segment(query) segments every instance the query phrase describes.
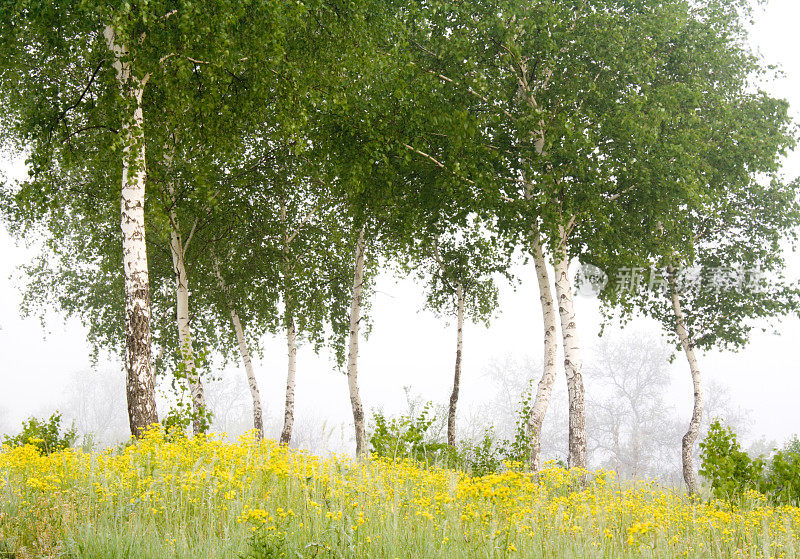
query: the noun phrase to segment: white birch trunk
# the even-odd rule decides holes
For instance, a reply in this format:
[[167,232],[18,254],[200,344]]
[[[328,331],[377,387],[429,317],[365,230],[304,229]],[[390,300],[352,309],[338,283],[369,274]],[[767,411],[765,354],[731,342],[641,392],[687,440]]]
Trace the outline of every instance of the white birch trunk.
[[676,320],[676,330],[690,367],[693,384],[693,410],[688,430],[682,439],[682,460],[683,476],[689,490],[693,494],[698,492],[698,482],[694,466],[693,449],[699,435],[703,412],[703,396],[701,371],[695,354],[693,341],[688,333],[680,299],[680,295],[674,275],[674,269],[669,269],[669,280],[671,288],[670,296],[673,310]]
[[176,321],[181,358],[184,368],[184,372],[188,381],[192,400],[194,416],[192,423],[194,435],[206,431],[206,406],[203,387],[197,370],[193,347],[190,322],[189,303],[188,275],[185,265],[185,251],[176,213],[173,208],[170,212],[172,224],[170,248],[171,248],[176,285]]
[[125,297],[126,386],[129,422],[132,435],[139,437],[148,426],[158,422],[155,398],[155,387],[151,359],[151,340],[149,278],[146,249],[144,212],[146,169],[144,129],[142,100],[147,77],[139,81],[132,75],[129,61],[121,61],[128,54],[124,46],[116,44],[113,29],[107,25],[103,31],[108,47],[114,57],[113,64],[123,96],[134,103],[132,118],[126,120],[122,129],[124,140],[121,189],[121,222]]
[[253,405],[253,424],[259,441],[264,438],[263,421],[263,415],[260,394],[252,363],[251,357],[244,334],[243,328],[228,287],[221,273],[218,261],[216,254],[213,254],[213,261],[214,271],[217,278],[219,287],[225,297],[238,345],[240,356],[245,369]]
[[556,378],[557,366],[556,358],[558,345],[557,338],[556,311],[546,261],[538,231],[532,231],[532,251],[538,282],[544,332],[544,341],[543,374],[538,384],[537,390],[528,423],[528,432],[532,439],[532,445],[530,457],[530,467],[535,473],[541,469],[541,435],[543,423],[549,404]]
[[[531,439],[531,447],[529,462],[532,472],[538,472],[541,468],[541,436],[543,424],[552,394],[556,377],[557,333],[555,307],[546,261],[539,231],[534,224],[531,229],[531,252],[533,256],[539,289],[543,326],[543,369],[527,425],[529,435]],[[544,122],[540,120],[540,128],[534,131],[534,147],[539,156],[544,155],[545,134],[544,129]],[[538,105],[524,81],[520,84],[531,107],[536,110]],[[531,201],[533,194],[531,182],[525,181],[525,200]]]
[[555,284],[558,301],[565,358],[564,363],[568,389],[569,409],[569,447],[568,464],[570,468],[587,468],[586,412],[583,380],[581,351],[577,328],[572,284],[568,272],[569,260],[565,246],[566,242],[564,230],[560,229],[561,239],[560,246],[554,257],[554,265],[556,276]]
[[291,279],[290,244],[291,240],[287,215],[285,200],[281,199],[281,219],[284,230],[283,247],[283,276],[284,320],[286,328],[287,342],[287,373],[284,415],[284,422],[280,437],[280,443],[288,445],[291,440],[294,418],[296,371],[296,326],[293,314],[292,294],[290,287]]
[[363,408],[359,392],[357,377],[358,351],[361,307],[362,303],[364,271],[365,245],[365,227],[362,225],[356,245],[355,252],[354,278],[353,282],[349,326],[349,339],[347,373],[348,385],[354,422],[356,445],[356,455],[361,456],[366,453],[365,442],[365,429]]
[[284,423],[280,438],[280,443],[288,445],[291,440],[294,418],[295,391],[296,375],[296,357],[297,353],[296,340],[296,328],[293,316],[289,313],[286,320],[287,336],[287,354],[288,360],[285,405]]
[[459,396],[460,381],[462,366],[463,334],[464,312],[465,303],[463,285],[459,281],[456,286],[458,306],[457,315],[457,338],[453,388],[451,394],[449,402],[447,432],[447,442],[449,446],[455,447],[456,439],[456,418],[457,404]]

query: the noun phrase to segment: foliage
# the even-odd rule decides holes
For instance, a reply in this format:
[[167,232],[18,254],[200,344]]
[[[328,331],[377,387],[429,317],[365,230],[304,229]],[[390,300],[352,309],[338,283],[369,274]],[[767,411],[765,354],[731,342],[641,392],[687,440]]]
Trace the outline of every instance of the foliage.
[[288,557],[288,547],[284,538],[278,534],[268,532],[265,530],[255,530],[251,536],[249,549],[239,557],[242,559],[278,559]]
[[505,469],[510,468],[519,470],[524,468],[528,465],[533,439],[528,427],[528,419],[531,413],[533,393],[530,387],[523,396],[517,415],[513,439],[498,439],[491,427],[485,430],[483,437],[475,443],[466,442],[461,453],[461,462],[468,471],[477,476],[499,473]]
[[[208,433],[214,415],[208,407],[196,409],[191,399],[187,367],[184,361],[178,360],[175,368],[172,372],[170,382],[171,391],[168,395],[174,402],[161,422],[169,435],[177,437],[183,436],[196,421],[199,428],[199,433]],[[195,354],[195,365],[198,369],[207,362],[207,351],[203,350]]]
[[735,435],[731,429],[723,426],[719,420],[715,420],[710,426],[706,438],[700,443],[702,462],[700,472],[711,484],[713,494],[717,497],[730,499],[744,494],[745,490],[749,489],[760,490],[761,486],[765,463],[761,458],[752,459],[740,446]]
[[773,455],[767,473],[766,487],[768,492],[778,502],[800,505],[800,440],[795,436],[784,448]]
[[5,436],[3,443],[11,447],[17,447],[25,445],[32,445],[44,456],[71,447],[77,441],[77,432],[74,425],[67,429],[63,428],[61,424],[62,418],[60,412],[55,412],[46,420],[33,417],[23,422],[21,432],[15,436]]
[[727,499],[740,498],[749,490],[758,491],[769,497],[774,503],[800,503],[800,444],[796,437],[787,443],[782,450],[778,451],[771,457],[760,456],[752,458],[742,450],[733,431],[718,420],[711,424],[707,437],[700,445],[702,452],[702,465],[700,473],[709,480],[714,496]]
[[492,427],[484,431],[483,437],[474,443],[467,443],[464,448],[463,455],[465,459],[466,467],[473,475],[480,476],[498,472],[502,469],[502,458],[498,450],[497,439]]
[[446,461],[453,453],[452,449],[446,444],[436,439],[430,431],[436,420],[435,415],[432,411],[432,404],[428,401],[417,416],[413,413],[396,417],[386,418],[382,412],[376,412],[373,416],[373,424],[368,437],[370,448],[370,453],[376,456],[396,460],[408,459],[427,464],[432,464]]
[[522,469],[527,464],[532,441],[527,426],[527,420],[531,409],[532,395],[529,389],[520,403],[513,439],[499,439],[491,426],[485,430],[482,438],[477,441],[462,441],[454,448],[446,444],[432,428],[440,421],[429,402],[423,405],[420,412],[416,413],[416,402],[409,401],[409,414],[388,418],[381,412],[374,413],[369,437],[370,451],[374,456],[395,460],[409,459],[429,466],[452,467],[462,468],[475,476],[479,476],[502,472],[509,468]]

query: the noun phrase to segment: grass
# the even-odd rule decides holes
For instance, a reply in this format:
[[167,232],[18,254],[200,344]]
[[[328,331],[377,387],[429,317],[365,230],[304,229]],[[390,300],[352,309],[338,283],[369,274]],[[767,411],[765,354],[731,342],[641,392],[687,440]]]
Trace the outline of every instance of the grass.
[[770,507],[759,494],[750,493],[735,504],[717,500],[699,501],[650,481],[619,485],[609,472],[581,472],[549,467],[537,477],[513,469],[477,478],[453,470],[419,467],[412,463],[381,460],[353,461],[345,457],[319,458],[266,441],[258,442],[247,436],[234,445],[206,437],[168,441],[155,429],[145,439],[118,452],[87,452],[68,450],[41,457],[33,447],[4,448],[0,456],[0,557],[145,558],[269,558],[274,557],[365,558],[668,557],[800,557],[800,507]]

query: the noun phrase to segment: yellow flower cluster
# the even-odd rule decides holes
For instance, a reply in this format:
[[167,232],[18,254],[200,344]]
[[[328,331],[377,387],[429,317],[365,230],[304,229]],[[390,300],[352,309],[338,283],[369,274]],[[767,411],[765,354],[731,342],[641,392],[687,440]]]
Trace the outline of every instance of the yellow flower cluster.
[[247,550],[252,537],[280,538],[297,557],[664,557],[800,557],[800,507],[770,507],[759,494],[747,494],[739,504],[695,499],[652,482],[619,484],[610,473],[547,468],[535,476],[509,467],[504,473],[475,477],[453,470],[420,467],[413,463],[376,459],[357,461],[337,455],[322,459],[247,435],[234,444],[210,437],[168,440],[155,428],[140,441],[118,452],[63,451],[42,457],[30,446],[0,451],[0,545],[22,557],[48,557],[96,548],[113,555],[160,557],[238,557]]

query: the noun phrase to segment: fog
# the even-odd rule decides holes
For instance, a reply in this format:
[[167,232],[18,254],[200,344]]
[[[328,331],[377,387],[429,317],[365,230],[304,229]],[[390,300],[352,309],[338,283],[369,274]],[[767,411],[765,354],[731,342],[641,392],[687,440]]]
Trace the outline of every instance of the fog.
[[[658,326],[649,320],[635,320],[623,329],[613,323],[599,339],[601,319],[596,299],[585,297],[577,301],[586,366],[585,374],[592,466],[618,467],[632,475],[678,476],[680,439],[690,416],[691,386],[688,368],[681,354],[670,364],[673,348],[665,346]],[[123,369],[116,357],[102,354],[92,362],[85,327],[76,320],[66,320],[55,310],[43,321],[20,317],[19,281],[12,278],[17,268],[37,253],[35,239],[30,246],[16,246],[5,230],[0,233],[0,432],[14,432],[25,417],[47,415],[57,409],[84,434],[92,433],[94,444],[111,445],[128,438]],[[373,332],[363,346],[360,377],[364,408],[394,414],[407,412],[409,400],[443,405],[449,396],[455,349],[455,327],[424,310],[423,286],[385,274],[378,279],[372,314]],[[460,433],[477,439],[491,423],[499,436],[510,436],[521,392],[539,376],[542,332],[537,289],[532,267],[516,268],[520,284],[501,286],[499,313],[488,327],[467,324],[465,328],[464,366],[459,411]],[[800,391],[800,320],[796,316],[777,323],[774,330],[754,331],[751,344],[739,353],[709,352],[701,356],[701,366],[707,378],[707,420],[718,415],[733,425],[754,450],[766,450],[800,431],[797,396]],[[349,399],[345,377],[328,354],[315,355],[309,346],[299,348],[294,444],[318,452],[352,452]],[[767,61],[780,64],[786,75],[768,86],[772,92],[791,100],[794,115],[800,120],[800,46],[795,28],[800,16],[797,0],[774,0],[756,15],[754,39]],[[243,370],[235,364],[217,366],[210,367],[206,393],[215,418],[214,429],[234,436],[250,427],[250,403]],[[280,430],[286,363],[284,340],[264,338],[263,355],[254,362],[265,408],[266,435],[276,438]],[[631,402],[624,402],[614,381],[631,377],[614,359],[624,351],[639,351],[647,357],[650,392],[636,405],[650,416],[633,424]],[[543,432],[544,459],[565,459],[567,410],[564,378],[559,378]],[[6,158],[0,168],[8,178],[24,176],[24,165]],[[800,176],[800,152],[786,159],[785,175]],[[791,255],[789,277],[800,278],[800,256]],[[615,433],[622,442],[616,452],[609,444]],[[169,398],[161,386],[161,414]],[[654,428],[654,421],[668,427]]]

